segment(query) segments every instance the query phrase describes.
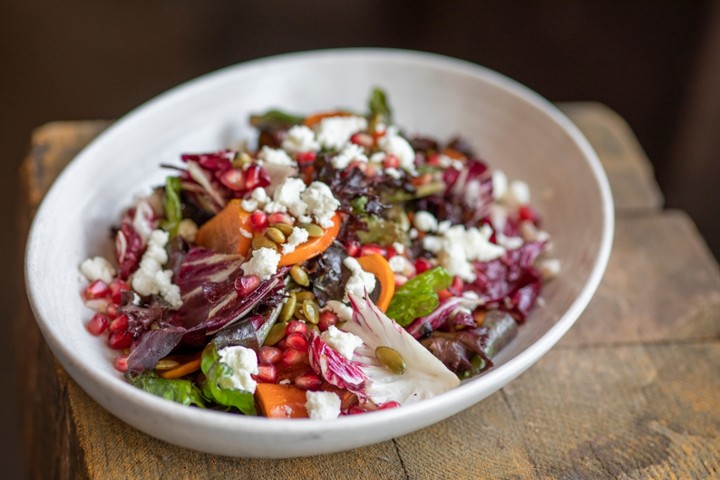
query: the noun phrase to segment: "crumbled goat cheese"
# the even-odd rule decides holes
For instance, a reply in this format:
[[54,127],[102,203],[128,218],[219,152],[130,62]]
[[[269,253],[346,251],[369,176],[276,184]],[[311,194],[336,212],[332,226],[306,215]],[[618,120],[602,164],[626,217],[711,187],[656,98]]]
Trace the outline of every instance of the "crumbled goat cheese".
[[337,300],[328,300],[325,307],[323,307],[322,311],[330,311],[336,314],[340,322],[346,322],[352,320],[353,312],[351,307]]
[[276,149],[264,146],[258,155],[259,162],[268,174],[272,183],[266,187],[266,193],[272,194],[275,187],[283,182],[286,178],[297,175],[298,170],[296,164],[288,155],[284,150]]
[[395,250],[397,254],[401,255],[405,253],[405,245],[401,243],[397,242],[393,242],[392,246],[394,250]]
[[374,153],[370,156],[369,161],[372,163],[383,163],[386,158],[387,158],[387,154],[381,151],[379,152]]
[[500,200],[507,205],[513,206],[526,205],[530,203],[530,189],[526,182],[516,180],[509,183],[508,189]]
[[232,388],[251,393],[255,393],[257,382],[250,375],[257,375],[259,371],[258,366],[258,362],[256,354],[252,349],[241,346],[228,346],[219,351],[220,361],[229,367],[233,374],[229,376],[222,376],[217,383],[223,388]]
[[264,247],[253,251],[251,259],[244,263],[241,267],[245,275],[256,275],[262,280],[266,280],[276,273],[279,261],[281,256],[278,252],[270,248]]
[[524,243],[523,238],[514,236],[506,236],[501,233],[497,233],[496,238],[497,244],[503,247],[508,250],[513,250],[521,247]]
[[354,334],[340,330],[333,325],[331,325],[326,331],[321,334],[321,339],[347,359],[351,360],[356,349],[363,345],[363,341],[361,338]]
[[546,232],[537,228],[533,222],[528,220],[525,220],[519,223],[519,231],[521,235],[526,242],[542,242],[550,240],[550,235]]
[[414,214],[413,220],[413,224],[419,231],[428,232],[432,232],[437,230],[438,226],[438,222],[436,218],[430,213],[426,211],[419,211]]
[[418,230],[414,228],[410,228],[408,233],[409,233],[410,240],[411,239],[416,239],[419,235]]
[[190,242],[194,242],[198,229],[197,224],[193,220],[189,219],[183,219],[180,223],[178,227],[178,235]]
[[147,201],[143,199],[138,202],[135,208],[135,211],[133,219],[133,226],[138,235],[142,238],[143,242],[147,242],[149,237],[153,231],[154,223],[153,219],[155,215],[153,209]]
[[331,117],[322,119],[319,125],[317,133],[317,138],[321,146],[330,149],[339,150],[344,147],[352,135],[363,130],[367,129],[367,121],[365,118],[356,116],[348,116],[344,117]]
[[257,201],[250,199],[243,199],[241,202],[241,208],[247,212],[254,212],[258,207],[259,206]]
[[284,205],[274,201],[270,201],[265,205],[263,209],[266,213],[270,214],[275,213],[281,213],[287,212],[287,207]]
[[304,243],[308,240],[309,236],[308,231],[304,229],[299,227],[295,227],[286,242],[283,246],[283,254],[287,254],[291,253],[295,251],[296,247]]
[[388,262],[391,269],[394,273],[402,273],[405,271],[408,261],[406,258],[400,255],[394,255]]
[[301,194],[305,191],[306,187],[302,179],[290,177],[285,179],[275,190],[273,194],[273,200],[277,203],[286,207],[291,214],[297,217],[305,214],[307,207],[306,203],[301,198]]
[[263,187],[256,187],[252,192],[250,198],[254,201],[258,203],[258,205],[263,205],[270,201],[270,197],[268,195],[266,191]]
[[161,269],[168,259],[165,247],[169,238],[168,233],[158,229],[153,231],[150,235],[146,250],[141,260],[138,270],[133,274],[131,284],[133,289],[138,293],[144,296],[158,294],[171,305],[174,310],[182,307],[182,302],[179,287],[171,282],[173,271]]
[[493,204],[490,206],[489,213],[490,221],[493,229],[497,232],[504,232],[507,222],[508,214],[506,210],[503,206],[497,204]]
[[339,153],[332,158],[331,162],[334,168],[339,170],[347,168],[351,162],[356,161],[366,163],[368,162],[368,158],[365,154],[364,150],[361,146],[351,143],[347,143]]
[[415,153],[410,143],[398,134],[396,128],[389,127],[385,136],[381,137],[378,143],[381,149],[388,154],[391,154],[397,157],[400,163],[400,167],[406,171],[411,173],[415,173]]
[[445,234],[452,225],[452,222],[449,220],[445,220],[438,223],[437,232],[441,234]]
[[466,184],[463,196],[466,205],[470,208],[476,210],[481,209],[485,204],[483,192],[485,188],[481,182],[477,179],[473,179]]
[[394,179],[400,179],[402,176],[402,172],[399,170],[395,168],[386,168],[384,171],[387,175]]
[[321,227],[328,228],[332,225],[332,217],[340,205],[340,203],[334,196],[328,185],[321,182],[316,181],[311,183],[301,195],[301,199],[307,204],[307,210],[306,214],[313,216]]
[[476,276],[470,262],[475,261],[488,261],[498,258],[504,254],[506,250],[502,246],[491,243],[489,239],[493,232],[489,226],[485,225],[479,229],[475,228],[466,229],[461,224],[450,227],[442,236],[435,236],[429,235],[423,238],[423,248],[437,254],[439,263],[443,266],[453,275],[458,276],[464,280],[471,282],[475,280]]
[[508,188],[508,179],[504,172],[500,170],[494,170],[492,173],[492,177],[493,199],[497,201],[503,197],[506,193]]
[[306,391],[306,408],[310,419],[319,420],[329,420],[337,418],[340,414],[341,410],[341,400],[339,396],[333,392],[317,391]]
[[561,265],[560,260],[552,258],[554,259],[544,259],[539,262],[539,269],[542,276],[543,280],[549,280],[554,278],[558,276],[561,270]]
[[319,144],[315,139],[314,132],[306,126],[302,125],[298,125],[291,127],[287,134],[282,143],[282,149],[293,154],[309,152],[317,152],[320,148]]
[[241,235],[242,236],[249,239],[253,238],[253,234],[249,231],[243,228],[240,228],[239,231]]
[[367,290],[368,295],[374,290],[376,283],[376,277],[371,273],[364,271],[356,259],[352,257],[346,257],[343,262],[343,265],[351,272],[351,276],[347,281],[345,288],[345,294],[343,300],[348,302],[348,295],[351,293],[360,298],[364,298]]
[[90,281],[101,280],[106,283],[111,283],[116,274],[116,271],[110,262],[104,258],[97,255],[96,257],[87,259],[81,264],[80,269],[81,273]]
[[266,163],[277,165],[294,165],[294,163],[290,156],[284,150],[280,149],[276,149],[266,146],[264,146],[258,154],[258,158]]

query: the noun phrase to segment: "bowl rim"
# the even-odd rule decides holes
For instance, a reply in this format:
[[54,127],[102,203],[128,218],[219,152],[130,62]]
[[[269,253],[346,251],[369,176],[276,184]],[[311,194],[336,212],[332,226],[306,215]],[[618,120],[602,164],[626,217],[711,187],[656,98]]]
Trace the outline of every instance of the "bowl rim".
[[[381,48],[337,48],[287,53],[261,58],[225,67],[176,86],[151,99],[123,116],[86,146],[63,170],[46,194],[36,213],[29,231],[24,264],[26,290],[35,319],[51,349],[66,369],[71,362],[73,370],[79,370],[84,378],[75,380],[82,385],[87,381],[102,390],[115,392],[128,401],[169,419],[240,432],[261,430],[269,434],[298,434],[342,432],[354,427],[381,427],[389,420],[397,421],[417,417],[451,405],[453,413],[480,401],[519,375],[541,358],[571,327],[589,303],[601,281],[609,259],[614,231],[614,207],[608,179],[595,152],[577,127],[554,105],[534,91],[507,76],[485,67],[463,60],[439,54],[412,50]],[[461,75],[479,78],[525,101],[548,116],[566,132],[583,154],[600,192],[602,203],[602,236],[596,258],[586,282],[570,306],[557,320],[554,325],[530,345],[500,366],[490,370],[474,381],[466,382],[445,393],[402,408],[375,412],[371,415],[350,415],[331,420],[274,421],[263,417],[253,417],[187,407],[155,396],[125,383],[120,384],[106,372],[72,360],[77,355],[48,329],[49,317],[33,287],[36,258],[39,250],[38,230],[53,198],[60,191],[65,178],[70,176],[105,143],[133,128],[133,123],[162,109],[166,102],[178,102],[200,90],[211,88],[217,82],[227,82],[232,73],[284,62],[299,62],[337,58],[338,56],[413,63],[442,68]]]

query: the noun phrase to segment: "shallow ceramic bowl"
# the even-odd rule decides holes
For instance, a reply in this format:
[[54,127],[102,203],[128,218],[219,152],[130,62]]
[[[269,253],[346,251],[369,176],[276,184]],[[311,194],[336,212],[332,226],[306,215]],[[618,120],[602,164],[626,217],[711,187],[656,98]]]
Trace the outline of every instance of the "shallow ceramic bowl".
[[[119,418],[150,435],[181,446],[222,455],[257,457],[287,457],[320,454],[354,448],[400,436],[438,422],[482,400],[522,373],[552,347],[577,319],[598,286],[609,256],[613,227],[613,207],[606,177],[594,152],[571,122],[542,97],[500,74],[465,62],[429,54],[404,51],[363,49],[312,52],[279,56],[230,67],[175,88],[124,117],[92,143],[65,169],[46,197],[35,218],[29,238],[26,259],[26,287],[39,326],[50,347],[68,373],[94,399]],[[79,293],[84,285],[77,268],[86,257],[100,254],[112,259],[108,230],[136,195],[146,193],[167,175],[158,164],[176,162],[180,152],[208,151],[234,145],[254,135],[247,121],[249,114],[275,107],[302,114],[345,106],[362,112],[372,86],[380,86],[387,91],[399,125],[409,132],[424,133],[444,139],[460,134],[492,165],[505,171],[511,179],[526,180],[554,243],[554,253],[562,262],[562,275],[543,289],[544,304],[535,309],[515,340],[501,352],[493,369],[440,396],[402,408],[328,421],[300,420],[276,421],[185,407],[151,395],[126,384],[113,367],[113,355],[102,340],[89,334],[83,326],[92,313],[84,307]]]

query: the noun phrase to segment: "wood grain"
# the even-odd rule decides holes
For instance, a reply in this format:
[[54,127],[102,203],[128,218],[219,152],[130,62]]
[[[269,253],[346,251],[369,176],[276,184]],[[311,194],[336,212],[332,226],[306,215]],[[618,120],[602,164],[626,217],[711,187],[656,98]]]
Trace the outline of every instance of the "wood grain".
[[[525,374],[488,399],[440,424],[395,440],[339,454],[291,460],[256,460],[219,457],[179,448],[147,436],[111,416],[84,393],[55,362],[28,311],[15,322],[15,338],[23,345],[18,364],[27,366],[20,398],[27,399],[22,420],[27,457],[33,478],[435,478],[710,478],[720,476],[720,413],[716,407],[720,398],[720,309],[720,273],[700,236],[686,215],[679,211],[660,212],[662,200],[648,163],[627,125],[613,112],[598,103],[564,104],[563,109],[588,137],[606,169],[613,190],[618,218],[614,249],[605,278],[586,312],[561,343]],[[39,128],[33,136],[33,148],[21,171],[27,191],[24,221],[28,221],[52,181],[77,151],[109,124],[105,122],[59,122]]]

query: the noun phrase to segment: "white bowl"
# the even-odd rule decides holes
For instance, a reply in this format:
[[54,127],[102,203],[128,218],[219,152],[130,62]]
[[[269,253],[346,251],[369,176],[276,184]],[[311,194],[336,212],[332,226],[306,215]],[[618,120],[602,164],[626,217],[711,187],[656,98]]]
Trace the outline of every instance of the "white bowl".
[[[38,325],[55,355],[74,380],[108,411],[142,431],[180,446],[222,455],[256,457],[295,457],[345,450],[397,437],[436,423],[482,400],[522,373],[552,347],[576,320],[597,288],[609,257],[613,231],[613,206],[607,179],[594,152],[573,124],[551,104],[527,88],[495,72],[466,62],[430,54],[395,50],[353,49],[289,54],[233,66],[182,85],[145,104],[116,123],[77,156],[56,181],[38,211],[30,233],[26,257],[26,286]],[[438,397],[397,409],[341,418],[331,421],[301,420],[279,421],[190,408],[156,397],[126,384],[113,367],[112,354],[102,340],[89,334],[83,326],[92,313],[83,306],[80,295],[83,283],[78,274],[79,263],[90,255],[103,254],[112,259],[108,230],[137,194],[146,193],[168,173],[158,166],[163,162],[176,163],[179,152],[216,150],[253,137],[247,115],[276,106],[299,114],[345,106],[363,111],[371,86],[382,86],[388,93],[398,124],[408,130],[447,139],[458,134],[469,140],[482,157],[514,178],[526,180],[554,242],[554,254],[562,261],[562,276],[545,286],[542,295],[545,303],[535,309],[515,340],[501,352],[493,369]]]

